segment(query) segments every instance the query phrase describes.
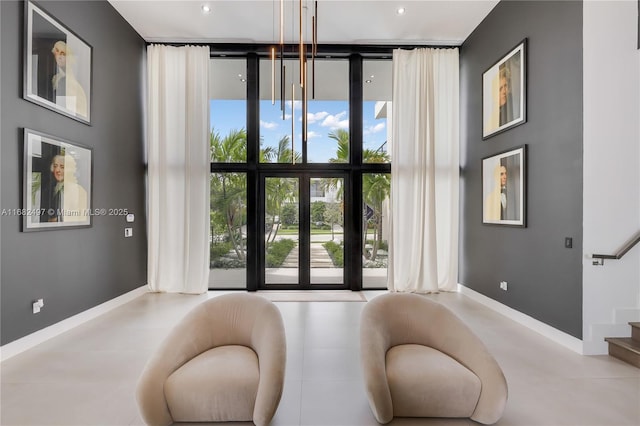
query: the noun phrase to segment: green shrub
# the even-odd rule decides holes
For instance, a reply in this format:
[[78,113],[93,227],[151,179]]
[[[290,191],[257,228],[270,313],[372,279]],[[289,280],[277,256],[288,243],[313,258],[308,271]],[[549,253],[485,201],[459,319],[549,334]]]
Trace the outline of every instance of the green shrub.
[[326,203],[321,201],[314,201],[316,202],[312,202],[310,207],[311,213],[311,220],[313,223],[322,222],[324,217],[324,215],[326,208]]
[[298,221],[298,206],[295,204],[285,204],[282,209],[281,215],[281,220],[284,225],[295,225]]
[[271,242],[267,250],[266,261],[266,266],[269,268],[276,268],[281,266],[288,255],[295,246],[296,244],[294,240],[288,239],[282,239],[278,241]]
[[344,267],[344,260],[343,249],[341,245],[334,242],[330,241],[323,244],[323,246],[327,251],[335,267],[341,268]]
[[[379,250],[383,250],[388,251],[388,243],[386,240],[382,240],[379,245],[378,248]],[[367,244],[369,244],[372,246],[374,245],[375,241],[376,240],[367,240]]]
[[211,261],[213,261],[228,253],[232,250],[233,246],[232,242],[219,242],[211,244],[210,249],[210,255]]

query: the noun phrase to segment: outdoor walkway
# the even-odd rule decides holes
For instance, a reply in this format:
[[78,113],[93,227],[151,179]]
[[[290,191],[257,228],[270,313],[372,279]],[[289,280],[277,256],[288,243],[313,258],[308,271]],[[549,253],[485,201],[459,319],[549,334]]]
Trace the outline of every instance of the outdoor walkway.
[[[333,263],[328,253],[321,243],[312,242],[310,246],[311,251],[310,256],[311,263],[310,268],[334,268]],[[299,246],[296,244],[287,257],[281,267],[284,268],[298,268],[299,262]]]

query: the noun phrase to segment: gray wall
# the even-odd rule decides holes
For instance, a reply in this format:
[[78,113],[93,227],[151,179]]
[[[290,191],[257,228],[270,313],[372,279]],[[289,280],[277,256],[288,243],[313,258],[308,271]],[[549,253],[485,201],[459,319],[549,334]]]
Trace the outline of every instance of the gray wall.
[[[461,49],[461,193],[460,280],[461,284],[578,338],[582,338],[582,127],[582,1],[501,1],[465,42]],[[528,38],[528,91],[526,123],[483,141],[481,123],[482,73],[524,39]],[[526,229],[482,224],[481,162],[483,158],[524,144],[528,145],[528,220]],[[564,237],[573,237],[573,249],[564,248]],[[499,281],[508,281],[508,291],[499,290]]]
[[[146,237],[143,147],[144,42],[117,12],[105,1],[73,2],[40,2],[41,6],[93,46],[92,126],[86,125],[22,99],[23,37],[24,6],[22,2],[2,1],[1,6],[1,160],[1,207],[6,210],[21,207],[23,127],[29,128],[93,147],[93,208],[126,208],[136,215],[133,238],[124,238],[125,217],[120,216],[94,217],[91,228],[40,231],[21,233],[21,218],[17,216],[1,216],[1,344],[5,344],[146,284]],[[44,298],[45,306],[39,314],[33,314],[31,304],[37,298]]]

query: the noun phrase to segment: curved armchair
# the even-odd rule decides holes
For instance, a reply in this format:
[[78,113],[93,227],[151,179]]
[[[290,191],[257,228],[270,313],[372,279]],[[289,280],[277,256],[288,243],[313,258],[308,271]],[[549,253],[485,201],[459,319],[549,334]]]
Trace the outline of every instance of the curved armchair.
[[177,324],[148,363],[139,380],[136,395],[141,415],[148,425],[167,425],[177,422],[251,421],[260,426],[269,424],[279,404],[283,389],[286,358],[286,343],[283,321],[279,310],[273,303],[259,296],[245,293],[238,293],[219,296],[206,301],[196,307]]
[[367,394],[372,411],[378,422],[386,424],[394,417],[468,417],[480,423],[489,424],[497,422],[502,415],[507,399],[507,383],[500,367],[481,341],[456,315],[444,306],[423,296],[403,293],[390,293],[379,296],[368,302],[363,310],[361,320],[361,358]]

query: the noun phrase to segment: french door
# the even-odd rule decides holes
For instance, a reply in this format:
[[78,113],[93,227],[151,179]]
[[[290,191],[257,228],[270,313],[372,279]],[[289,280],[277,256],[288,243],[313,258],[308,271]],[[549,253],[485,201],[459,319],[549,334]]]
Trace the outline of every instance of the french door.
[[260,173],[259,184],[259,250],[259,289],[349,289],[345,267],[348,263],[349,254],[345,249],[345,242],[351,237],[346,229],[344,212],[350,211],[346,205],[345,191],[349,186],[347,173],[339,172],[266,172]]

